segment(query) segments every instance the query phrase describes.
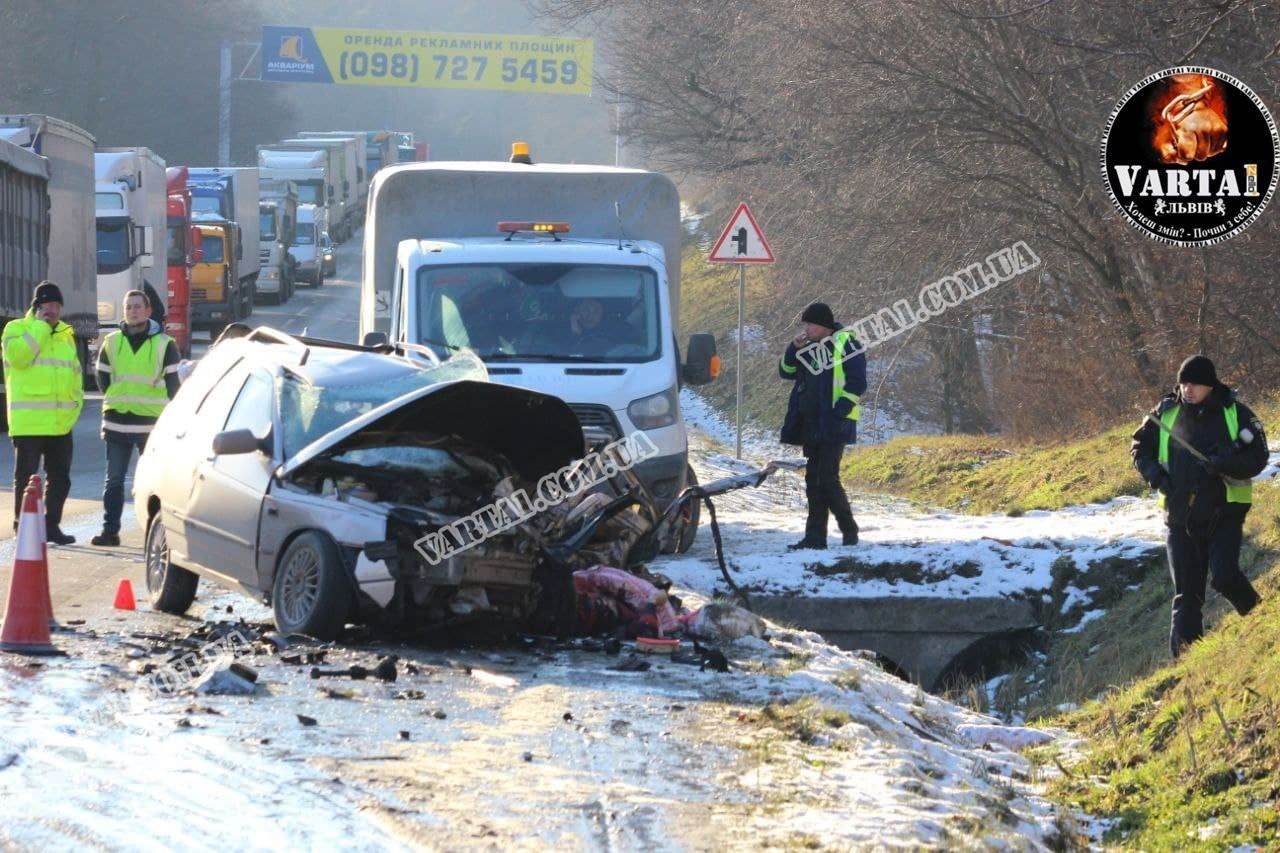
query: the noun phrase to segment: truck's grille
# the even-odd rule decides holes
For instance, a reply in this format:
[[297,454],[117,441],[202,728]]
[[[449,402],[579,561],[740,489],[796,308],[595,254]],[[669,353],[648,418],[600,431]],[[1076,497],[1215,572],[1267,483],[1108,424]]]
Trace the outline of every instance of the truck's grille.
[[260,263],[265,263],[270,260],[271,250],[260,250]]
[[191,295],[193,299],[203,301],[207,300],[207,290],[200,288],[193,288],[191,291]]
[[621,437],[621,429],[611,410],[603,406],[580,404],[570,404],[570,407],[583,427],[593,427],[606,431],[612,440]]

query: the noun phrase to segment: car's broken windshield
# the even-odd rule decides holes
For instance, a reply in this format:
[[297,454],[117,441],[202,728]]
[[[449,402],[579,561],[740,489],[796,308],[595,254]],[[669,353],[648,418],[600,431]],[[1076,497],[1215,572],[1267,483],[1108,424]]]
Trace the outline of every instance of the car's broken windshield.
[[379,406],[418,389],[439,383],[464,379],[485,380],[484,366],[473,357],[460,355],[434,367],[376,375],[356,371],[341,377],[342,382],[313,383],[288,371],[284,373],[281,389],[281,420],[283,424],[285,457],[289,458],[314,441]]

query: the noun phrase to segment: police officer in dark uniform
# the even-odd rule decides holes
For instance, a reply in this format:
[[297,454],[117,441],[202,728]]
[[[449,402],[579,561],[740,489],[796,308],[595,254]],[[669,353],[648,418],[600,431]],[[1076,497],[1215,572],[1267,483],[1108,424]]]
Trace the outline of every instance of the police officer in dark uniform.
[[1167,526],[1167,552],[1174,589],[1170,643],[1174,657],[1203,634],[1202,610],[1206,591],[1206,580],[1244,616],[1257,605],[1260,596],[1238,566],[1243,524],[1251,503],[1252,488],[1249,480],[1265,468],[1268,457],[1267,440],[1258,417],[1218,380],[1213,362],[1202,354],[1185,359],[1177,374],[1178,389],[1164,397],[1132,436],[1131,453],[1135,466],[1146,482],[1160,493]]
[[787,547],[792,550],[827,548],[828,518],[834,515],[842,534],[842,545],[857,545],[859,530],[839,477],[839,465],[845,446],[856,441],[856,429],[860,414],[860,398],[866,391],[865,353],[853,333],[835,321],[831,308],[823,303],[812,303],[802,312],[802,327],[780,358],[779,370],[781,378],[793,383],[781,434],[782,443],[802,446],[807,461],[805,478],[808,515],[804,539]]

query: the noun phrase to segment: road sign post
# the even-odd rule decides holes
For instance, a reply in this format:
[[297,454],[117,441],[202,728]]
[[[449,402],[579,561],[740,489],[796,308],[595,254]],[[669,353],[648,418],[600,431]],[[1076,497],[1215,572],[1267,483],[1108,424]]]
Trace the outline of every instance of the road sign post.
[[735,417],[736,425],[736,458],[742,459],[742,431],[741,410],[743,394],[743,345],[746,265],[751,263],[766,264],[774,263],[774,256],[760,228],[746,203],[740,203],[706,259],[713,263],[735,263],[739,266]]

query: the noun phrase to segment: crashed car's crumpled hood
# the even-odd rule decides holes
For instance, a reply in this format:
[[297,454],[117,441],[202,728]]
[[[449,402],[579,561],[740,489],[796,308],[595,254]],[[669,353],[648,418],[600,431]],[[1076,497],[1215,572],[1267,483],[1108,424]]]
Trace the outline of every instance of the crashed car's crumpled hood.
[[280,467],[278,476],[288,476],[323,453],[339,450],[344,443],[364,431],[402,431],[456,436],[502,453],[525,480],[534,481],[584,456],[585,446],[580,424],[570,407],[557,397],[520,388],[472,380],[457,380],[421,387],[377,407],[306,445]]

